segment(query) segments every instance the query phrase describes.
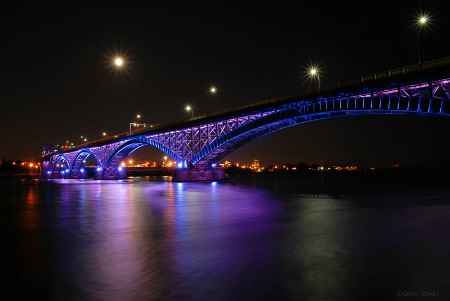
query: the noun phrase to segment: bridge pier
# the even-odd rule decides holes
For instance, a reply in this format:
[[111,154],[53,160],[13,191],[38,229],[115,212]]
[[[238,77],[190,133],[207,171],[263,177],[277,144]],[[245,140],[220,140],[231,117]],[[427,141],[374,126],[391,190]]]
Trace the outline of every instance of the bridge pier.
[[102,179],[106,180],[117,179],[126,179],[127,177],[127,173],[125,168],[117,167],[113,166],[109,166],[102,172],[101,170],[96,172],[95,177],[95,179]]
[[204,181],[213,181],[225,179],[226,177],[224,168],[220,167],[206,167],[202,166],[200,167],[176,168],[173,170],[172,181],[175,182],[183,182]]

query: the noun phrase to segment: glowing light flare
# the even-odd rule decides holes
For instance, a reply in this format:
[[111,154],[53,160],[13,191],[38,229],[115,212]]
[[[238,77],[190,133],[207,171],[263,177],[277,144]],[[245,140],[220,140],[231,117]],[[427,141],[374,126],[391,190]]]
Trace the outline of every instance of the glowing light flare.
[[315,75],[317,72],[318,71],[314,68],[310,70],[310,74],[313,75]]
[[313,67],[310,67],[309,71],[309,75],[312,77],[316,77],[317,79],[318,90],[320,93],[320,82],[319,71],[317,67],[311,66]]
[[428,17],[426,16],[421,16],[418,21],[419,23],[419,25],[425,25],[428,21]]
[[122,58],[118,57],[116,57],[114,61],[114,64],[119,67],[123,65],[123,61]]

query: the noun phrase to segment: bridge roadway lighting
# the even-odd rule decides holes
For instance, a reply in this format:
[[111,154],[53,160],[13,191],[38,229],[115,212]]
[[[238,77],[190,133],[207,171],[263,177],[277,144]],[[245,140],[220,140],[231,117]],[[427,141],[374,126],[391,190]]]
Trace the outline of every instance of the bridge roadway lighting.
[[135,117],[135,118],[134,122],[130,123],[130,127],[129,130],[131,135],[132,133],[131,127],[134,126],[136,127],[139,123],[138,124],[138,120],[137,122],[136,119],[140,119],[141,117],[140,113],[139,115],[138,113]]
[[312,67],[314,68],[311,68],[309,72],[310,76],[315,77],[317,77],[318,88],[318,92],[320,92],[320,80],[319,73],[317,69],[318,68]]
[[191,105],[187,104],[184,109],[187,114],[191,114],[191,119],[193,116],[193,109]]
[[418,63],[420,66],[421,62],[420,43],[420,34],[423,28],[426,27],[428,21],[428,17],[426,16],[420,16],[418,20],[418,28],[417,40],[418,46]]
[[[209,88],[209,93],[211,96],[216,94],[217,93],[217,89],[214,85]],[[208,117],[209,115],[209,99],[207,99],[207,108],[206,106],[207,112]]]
[[132,125],[135,126],[136,126],[136,123],[130,123],[130,128],[129,129],[130,133],[128,134],[132,134],[132,130],[131,129]]
[[135,126],[138,126],[139,124],[139,120],[141,117],[140,113],[139,115],[138,113],[136,116],[135,122]]

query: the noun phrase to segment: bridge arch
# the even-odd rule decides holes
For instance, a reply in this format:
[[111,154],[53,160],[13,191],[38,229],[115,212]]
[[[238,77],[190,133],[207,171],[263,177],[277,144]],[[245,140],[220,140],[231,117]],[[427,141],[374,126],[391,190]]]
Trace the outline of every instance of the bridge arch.
[[432,72],[421,72],[403,75],[403,69],[392,73],[396,77],[382,78],[390,75],[380,74],[380,77],[358,82],[353,86],[339,87],[325,91],[282,99],[266,101],[234,110],[219,112],[210,116],[204,116],[152,129],[145,129],[85,144],[75,149],[67,150],[57,150],[52,145],[44,148],[41,161],[46,163],[45,171],[50,169],[55,162],[64,162],[63,157],[71,164],[71,175],[75,175],[85,158],[91,155],[95,158],[102,170],[101,178],[119,179],[127,175],[118,171],[121,162],[130,154],[145,145],[149,145],[161,151],[179,163],[183,162],[182,168],[175,168],[181,171],[178,180],[185,181],[207,179],[215,179],[211,166],[219,160],[238,148],[251,141],[286,128],[309,122],[339,117],[369,114],[407,114],[445,116],[450,116],[450,76],[447,66]]
[[124,144],[124,146],[127,146],[131,144],[138,144],[138,146],[137,146],[128,153],[128,155],[144,145],[148,145],[153,147],[159,150],[164,153],[172,159],[178,162],[182,161],[182,158],[169,148],[163,144],[153,139],[143,136],[139,136],[134,139],[129,141]]
[[450,104],[449,99],[436,99],[420,97],[410,97],[391,96],[387,97],[356,97],[344,99],[332,100],[326,100],[318,102],[312,102],[294,103],[289,107],[261,117],[244,124],[228,132],[214,140],[197,154],[192,158],[191,165],[194,166],[198,164],[211,165],[250,141],[286,128],[309,122],[339,117],[372,114],[382,115],[391,114],[437,115],[444,116],[450,116]]

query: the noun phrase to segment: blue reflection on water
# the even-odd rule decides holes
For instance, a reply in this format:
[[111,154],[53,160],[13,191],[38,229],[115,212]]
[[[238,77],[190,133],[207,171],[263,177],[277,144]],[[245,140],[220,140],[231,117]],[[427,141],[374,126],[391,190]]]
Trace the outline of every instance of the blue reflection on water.
[[15,292],[17,299],[28,298],[48,300],[345,300],[396,299],[398,290],[438,290],[441,296],[450,293],[443,279],[448,279],[450,241],[446,238],[450,227],[450,213],[448,209],[448,190],[426,191],[420,194],[405,191],[378,195],[347,194],[340,183],[329,194],[316,189],[325,187],[330,181],[273,177],[265,179],[245,179],[208,183],[175,183],[162,179],[155,181],[139,178],[116,181],[96,181],[64,180],[27,182],[17,181],[1,181],[0,224],[1,276],[3,292]]

